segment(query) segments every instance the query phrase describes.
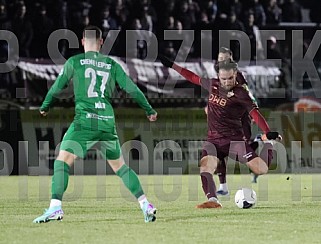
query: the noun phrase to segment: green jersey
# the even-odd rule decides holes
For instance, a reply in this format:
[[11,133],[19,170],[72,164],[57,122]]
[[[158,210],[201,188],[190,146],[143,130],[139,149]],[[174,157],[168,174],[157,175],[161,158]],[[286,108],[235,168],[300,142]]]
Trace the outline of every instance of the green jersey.
[[121,89],[125,90],[145,111],[147,116],[156,113],[151,106],[142,92],[126,74],[120,65],[112,59],[107,56],[103,55],[98,52],[89,51],[85,53],[73,56],[67,60],[63,68],[52,87],[50,89],[40,109],[42,111],[48,111],[54,100],[61,91],[68,86],[72,79],[75,98],[75,115],[74,122],[84,128],[94,130],[109,131],[115,127],[115,121],[114,112],[110,102],[117,82]]

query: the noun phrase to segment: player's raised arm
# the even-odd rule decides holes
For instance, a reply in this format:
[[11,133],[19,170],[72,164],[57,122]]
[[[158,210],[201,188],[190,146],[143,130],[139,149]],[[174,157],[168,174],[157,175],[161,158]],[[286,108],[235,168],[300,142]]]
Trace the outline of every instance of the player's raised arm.
[[65,88],[67,87],[70,81],[73,74],[72,62],[69,58],[65,64],[62,70],[58,76],[56,80],[52,86],[49,90],[40,108],[40,113],[45,117],[47,113],[55,100],[57,95]]
[[200,85],[201,85],[201,77],[200,77],[191,71],[187,69],[180,66],[174,62],[170,60],[166,57],[162,55],[159,55],[158,57],[162,64],[166,67],[171,68],[178,72],[180,74],[187,80],[195,84]]
[[255,122],[263,132],[262,138],[263,142],[265,140],[276,140],[280,141],[282,140],[282,136],[276,131],[270,131],[269,125],[267,123],[265,119],[259,111],[258,109],[253,109],[250,113],[250,115],[253,119]]
[[265,134],[269,132],[270,132],[270,130],[269,126],[266,121],[264,117],[262,115],[257,108],[255,108],[251,110],[249,114],[250,114],[250,115],[258,126],[263,132]]
[[119,85],[121,89],[125,90],[138,104],[140,107],[144,109],[148,119],[151,121],[156,121],[157,119],[157,113],[151,106],[143,93],[131,79],[124,71],[119,64],[114,64],[116,65],[116,69],[115,73],[116,77],[116,81]]

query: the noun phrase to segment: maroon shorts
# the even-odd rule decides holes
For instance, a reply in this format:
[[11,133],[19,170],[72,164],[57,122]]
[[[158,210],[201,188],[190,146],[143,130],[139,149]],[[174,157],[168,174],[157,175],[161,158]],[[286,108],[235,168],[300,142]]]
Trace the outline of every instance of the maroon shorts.
[[212,139],[208,138],[206,142],[204,143],[202,153],[202,157],[209,155],[214,156],[215,156],[221,160],[228,156],[230,158],[240,162],[241,163],[246,163],[250,161],[258,156],[248,143],[243,140],[238,140],[240,141],[233,140],[226,138],[222,138]]

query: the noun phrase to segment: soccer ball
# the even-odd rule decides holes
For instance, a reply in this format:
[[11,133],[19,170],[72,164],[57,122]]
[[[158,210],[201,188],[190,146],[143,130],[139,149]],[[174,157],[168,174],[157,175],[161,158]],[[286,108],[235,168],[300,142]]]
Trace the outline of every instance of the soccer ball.
[[254,190],[247,188],[242,188],[238,190],[235,195],[235,203],[237,206],[238,207],[242,209],[246,209],[254,207],[256,203],[257,199],[256,193]]

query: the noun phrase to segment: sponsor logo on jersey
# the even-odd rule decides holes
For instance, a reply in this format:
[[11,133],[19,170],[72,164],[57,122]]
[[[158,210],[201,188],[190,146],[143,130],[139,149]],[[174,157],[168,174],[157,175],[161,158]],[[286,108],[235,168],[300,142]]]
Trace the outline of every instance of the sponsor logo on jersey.
[[211,94],[209,97],[209,102],[218,104],[223,107],[226,106],[227,100],[224,98],[222,98],[217,95]]
[[229,91],[227,94],[228,99],[229,98],[235,95],[233,91]]
[[93,119],[104,120],[106,121],[110,119],[115,119],[113,118],[115,117],[111,116],[100,115],[92,113],[87,113],[86,116],[87,119]]
[[95,102],[95,108],[98,109],[105,109],[106,108],[106,104],[101,102]]

